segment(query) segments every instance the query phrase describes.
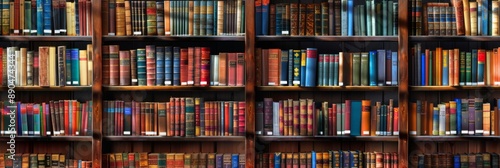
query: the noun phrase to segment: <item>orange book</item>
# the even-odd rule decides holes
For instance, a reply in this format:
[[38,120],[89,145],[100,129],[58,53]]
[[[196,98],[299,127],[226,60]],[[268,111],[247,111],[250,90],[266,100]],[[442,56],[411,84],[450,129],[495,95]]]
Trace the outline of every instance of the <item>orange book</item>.
[[435,56],[436,60],[436,77],[435,79],[437,87],[442,85],[442,67],[443,59],[442,52],[442,48],[438,47],[436,50]]
[[279,71],[280,57],[280,53],[281,53],[280,49],[269,49],[269,55],[268,60],[269,64],[268,71],[268,85],[271,86],[278,86],[280,85],[279,76]]
[[495,55],[494,53],[495,56],[493,58],[493,68],[494,66],[493,74],[492,74],[494,78],[494,85],[500,85],[500,66],[499,62],[500,52],[498,52],[498,49]]
[[219,86],[226,86],[227,84],[227,53],[219,53]]
[[371,110],[370,109],[371,105],[371,101],[369,100],[362,100],[361,104],[362,106],[362,113],[361,130],[361,135],[364,136],[370,136],[370,124],[371,126],[370,119],[371,121],[370,114]]
[[344,80],[343,71],[344,73],[343,69],[344,67],[343,64],[344,66],[343,62],[344,58],[343,59],[344,55],[343,52],[339,52],[339,57],[338,55],[339,60],[338,65],[339,63],[338,76],[339,86],[343,86],[344,84]]
[[414,101],[413,103],[410,103],[410,106],[409,111],[410,117],[409,122],[410,120],[409,127],[409,131],[410,135],[415,135],[417,134],[417,130],[416,125],[417,127],[416,121],[417,123],[416,119],[418,117],[415,115],[417,115],[416,111],[417,111],[416,109],[417,105]]
[[425,76],[425,86],[429,86],[432,84],[430,83],[429,82],[429,63],[430,55],[430,51],[431,50],[427,49],[425,51],[425,66],[426,68],[425,73],[426,71]]
[[491,135],[490,130],[491,132],[491,127],[490,129],[491,123],[490,121],[491,117],[491,110],[490,103],[484,103],[483,106],[483,134],[484,136],[488,136]]
[[[434,108],[433,103],[429,103],[425,112],[426,112],[426,126],[428,135],[431,135],[432,134],[433,124],[433,112]],[[458,111],[457,112],[458,114]]]
[[455,56],[454,51],[455,50],[451,49],[449,50],[448,51],[448,65],[449,69],[448,74],[448,79],[449,77],[448,84],[449,86],[453,86],[454,76],[453,74],[454,70],[454,62],[453,64],[454,58]]
[[454,48],[453,55],[454,55],[453,58],[453,76],[454,76],[452,84],[454,86],[458,86],[459,84],[459,73],[460,69],[459,64],[459,57],[460,51],[457,47],[455,50]]

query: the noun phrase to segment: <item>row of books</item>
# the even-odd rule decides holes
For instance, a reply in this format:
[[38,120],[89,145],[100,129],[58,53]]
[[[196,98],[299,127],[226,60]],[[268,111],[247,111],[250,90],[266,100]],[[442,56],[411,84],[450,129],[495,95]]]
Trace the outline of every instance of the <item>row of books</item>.
[[398,3],[391,0],[387,1],[375,2],[375,0],[366,0],[366,3],[354,5],[354,0],[312,1],[303,0],[290,2],[277,0],[272,2],[264,0],[259,0],[255,2],[255,29],[257,35],[314,36],[322,35],[355,36],[392,36],[398,34]]
[[470,85],[474,86],[479,85],[486,85],[491,86],[496,85],[500,85],[500,57],[498,54],[498,48],[493,48],[492,50],[480,49],[473,49],[470,51],[464,51],[457,48],[453,49],[444,49],[438,46],[435,50],[429,49],[422,49],[420,42],[412,48],[411,57],[412,64],[410,64],[410,67],[412,75],[411,84],[418,86],[461,86]]
[[309,152],[286,152],[264,153],[258,153],[256,157],[256,168],[287,167],[302,167],[335,168],[346,168],[353,167],[366,168],[377,167],[398,168],[398,155],[394,152],[367,152],[348,150],[329,150],[324,152],[317,152],[313,151]]
[[[57,100],[41,103],[24,103],[18,102],[11,107],[11,104],[7,102],[0,102],[0,108],[2,109],[0,125],[1,125],[1,135],[7,135],[14,134],[28,136],[26,135],[41,136],[60,136],[64,135],[71,136],[80,136],[91,135],[92,129],[92,101],[80,102],[73,100]],[[15,130],[13,130],[8,126],[11,124],[11,120],[16,120]],[[15,110],[15,114],[12,118],[12,110]]]
[[169,102],[144,102],[104,101],[104,109],[105,135],[133,135],[162,136],[180,136],[184,137],[203,136],[241,136],[245,135],[245,102],[241,101],[206,101],[202,98],[184,97],[172,97]]
[[245,167],[246,158],[245,154],[231,153],[148,153],[142,152],[140,153],[117,153],[103,154],[103,162],[102,160],[103,167],[111,168],[132,167],[200,167],[214,167],[238,167],[242,168]]
[[27,168],[50,167],[59,167],[63,168],[67,167],[82,168],[92,168],[92,161],[87,161],[74,159],[70,159],[67,155],[63,154],[59,154],[29,153],[16,153],[14,156],[9,153],[4,153],[3,151],[0,155],[0,167],[23,167]]
[[93,25],[91,17],[91,6],[92,8],[91,0],[37,0],[15,1],[3,0],[0,9],[2,11],[1,18],[1,35],[57,35],[80,36],[88,36],[92,35],[93,30]]
[[499,28],[500,17],[498,12],[500,5],[499,1],[491,0],[486,0],[482,1],[478,0],[452,0],[451,4],[447,2],[430,2],[424,3],[420,0],[412,0],[411,3],[412,35],[456,35],[479,36],[496,36],[500,35]]
[[282,100],[273,102],[273,98],[264,98],[264,102],[257,102],[256,107],[256,133],[262,135],[285,136],[302,136],[325,135],[329,136],[340,135],[363,136],[378,136],[399,135],[399,112],[398,107],[394,107],[393,100],[389,100],[389,105],[383,105],[377,101],[373,107],[370,100],[347,100],[343,103],[334,103],[322,102],[317,109],[313,99],[306,99],[292,100],[294,99]]
[[[457,98],[450,101],[437,104],[423,100],[411,103],[410,104],[410,113],[411,117],[410,130],[410,135],[477,135],[481,136],[498,135],[498,105],[500,105],[500,101],[498,99],[495,103],[483,102],[483,98],[475,98],[463,99]],[[497,106],[492,108],[492,104],[496,104]]]
[[104,34],[115,36],[150,35],[190,35],[199,36],[222,35],[243,35],[245,31],[245,3],[241,0],[195,0],[191,1],[185,0],[179,1],[175,0],[155,1],[119,0],[107,0],[103,2],[103,16],[108,16],[103,18],[103,24]]
[[[28,48],[18,47],[14,47],[0,48],[0,58],[2,62],[0,69],[2,76],[0,83],[4,86],[15,84],[15,86],[88,86],[93,84],[93,70],[92,49],[92,45],[88,44],[86,49],[70,48],[66,46],[42,46],[38,47],[38,51],[28,51]],[[14,74],[14,83],[9,83],[9,78],[10,74]]]
[[411,162],[412,167],[469,167],[467,168],[476,167],[499,167],[499,155],[496,153],[489,153],[486,152],[482,153],[464,153],[460,154],[442,153],[424,153],[418,154],[411,156]]
[[218,53],[218,55],[210,55],[210,48],[206,47],[190,47],[186,48],[166,46],[160,46],[148,45],[144,48],[140,48],[131,50],[120,50],[119,45],[107,45],[103,47],[103,84],[113,86],[121,85],[122,86],[136,85],[143,86],[219,86],[243,86],[245,82],[245,62],[244,53]]
[[318,54],[317,48],[295,49],[262,49],[258,48],[256,51],[256,63],[257,85],[266,86],[302,86],[306,87],[323,86],[342,86],[346,85],[361,86],[393,86],[397,85],[398,65],[398,54],[389,50],[375,50],[367,52],[356,52],[350,53],[344,52],[340,52],[336,54]]

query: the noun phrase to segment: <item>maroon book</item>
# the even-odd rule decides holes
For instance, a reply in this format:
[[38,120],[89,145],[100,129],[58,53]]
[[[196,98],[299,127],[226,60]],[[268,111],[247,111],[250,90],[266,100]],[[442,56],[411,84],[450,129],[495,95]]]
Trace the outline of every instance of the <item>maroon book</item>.
[[110,85],[110,46],[108,45],[103,45],[102,48],[102,63],[102,79],[103,85]]
[[119,67],[119,46],[117,45],[110,45],[109,48],[109,69],[110,67],[109,73],[110,71],[109,80],[110,78],[109,85],[111,86],[115,86],[119,85],[119,74],[120,76]]
[[237,60],[236,53],[228,53],[227,56],[227,85],[230,86],[236,86],[236,64]]
[[245,122],[246,120],[245,115],[246,103],[245,101],[242,101],[238,102],[238,134],[236,135],[240,136],[244,136],[245,134]]
[[49,47],[45,46],[41,46],[40,48],[39,46],[39,86],[49,86],[49,69],[48,71],[49,63]]
[[147,86],[154,86],[156,83],[156,61],[155,56],[156,54],[154,45],[146,45],[146,76]]
[[180,82],[182,86],[184,86],[188,84],[188,49],[186,48],[181,48],[180,51]]
[[122,86],[126,86],[130,85],[131,81],[131,74],[130,67],[131,69],[130,62],[130,51],[126,50],[127,51],[120,51],[119,53],[120,65],[119,63],[120,75],[120,85]]
[[243,53],[236,53],[237,57],[236,74],[236,86],[244,86],[245,80],[245,54]]
[[188,49],[187,56],[188,56],[187,63],[187,85],[194,85],[194,66],[195,58],[194,49],[193,47],[189,47]]
[[210,74],[210,66],[211,62],[210,57],[210,48],[206,47],[202,47],[201,50],[201,65],[200,70],[201,68],[200,75],[200,85],[203,86],[209,86]]
[[195,47],[194,52],[194,84],[195,86],[199,86],[200,85],[201,77],[201,70],[202,54],[201,47]]

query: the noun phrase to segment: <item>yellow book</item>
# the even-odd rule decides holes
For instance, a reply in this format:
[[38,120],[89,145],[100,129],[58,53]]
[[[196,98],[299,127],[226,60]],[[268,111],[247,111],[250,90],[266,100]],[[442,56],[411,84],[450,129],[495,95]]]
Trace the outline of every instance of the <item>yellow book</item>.
[[20,156],[22,156],[22,160],[21,167],[24,168],[29,168],[29,162],[30,164],[29,159],[29,155],[28,153],[24,153]]
[[465,29],[465,35],[469,36],[470,34],[471,36],[471,24],[470,17],[469,0],[462,0],[463,4],[464,23]]
[[66,18],[67,30],[67,35],[70,36],[76,36],[76,30],[75,25],[76,27],[75,12],[75,6],[74,2],[66,2],[66,12],[67,20]]
[[[470,14],[470,35],[473,36],[477,36],[478,31],[478,27],[477,22],[478,24],[477,11],[477,2],[469,2]],[[465,27],[467,28],[467,26]],[[467,33],[467,29],[466,30]]]
[[491,135],[490,130],[491,130],[490,128],[491,108],[490,103],[484,103],[483,106],[483,135],[485,136],[487,136]]
[[492,32],[492,36],[498,36],[499,34],[499,25],[498,25],[500,20],[499,15],[500,3],[499,1],[491,1],[492,9],[492,16],[491,14],[492,26],[491,28]]
[[52,47],[49,47],[49,76],[49,86],[56,86],[56,77],[57,79],[56,70],[57,66],[56,65],[56,48],[54,46],[50,46]]
[[87,71],[88,71],[87,76],[88,84],[86,85],[93,85],[93,46],[92,44],[88,44],[87,47]]
[[65,162],[66,164],[66,159],[64,154],[60,154],[59,157],[59,166],[62,167],[66,167]]
[[80,79],[80,85],[83,86],[87,86],[88,84],[88,79],[87,81],[88,75],[88,66],[84,66],[87,65],[87,51],[85,50],[79,50],[79,55]]

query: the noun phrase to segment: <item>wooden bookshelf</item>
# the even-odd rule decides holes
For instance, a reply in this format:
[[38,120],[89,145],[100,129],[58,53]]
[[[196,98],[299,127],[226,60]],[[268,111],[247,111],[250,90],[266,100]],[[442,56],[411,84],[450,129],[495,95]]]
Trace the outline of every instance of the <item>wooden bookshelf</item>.
[[410,41],[419,42],[434,42],[438,41],[443,42],[454,42],[467,41],[486,42],[499,42],[500,40],[500,36],[410,36],[409,39]]
[[397,142],[398,140],[398,136],[258,136],[257,139],[264,142],[271,141],[275,141],[279,142],[284,141],[297,141],[301,142],[306,141],[310,141],[314,142],[315,141],[354,141],[375,142]]
[[[30,86],[20,86],[13,89],[16,91],[91,91],[92,87],[90,86],[65,86],[61,87],[57,86],[53,87],[48,87]],[[0,90],[2,91],[6,91],[10,89],[7,87],[1,87]]]
[[500,140],[500,136],[412,136],[409,138],[413,141],[438,141],[443,142],[456,141],[468,141],[472,140],[489,141],[496,141]]
[[92,36],[0,36],[0,40],[2,41],[23,42],[62,42],[60,41],[67,42],[92,42]]
[[103,86],[103,90],[106,91],[215,91],[242,91],[246,88],[243,86],[205,86],[207,87],[199,86]]
[[396,86],[324,86],[310,87],[288,86],[260,86],[255,90],[259,91],[274,92],[283,92],[292,91],[296,92],[307,91],[350,91],[354,92],[359,91],[359,92],[372,91],[397,91],[398,87]]
[[[92,136],[16,136],[15,139],[17,141],[60,141],[79,142],[92,142]],[[2,136],[0,137],[0,141],[5,142],[9,141],[10,139],[10,137]]]
[[500,86],[410,86],[410,91],[417,91],[421,92],[426,91],[452,91],[471,90],[489,90],[493,91],[500,90]]
[[130,42],[139,41],[183,41],[192,42],[209,41],[213,42],[222,41],[243,42],[245,41],[245,40],[244,36],[103,36],[103,42],[119,42],[132,41]]
[[256,37],[257,42],[258,41],[274,41],[278,42],[283,41],[313,41],[334,42],[364,42],[368,41],[373,42],[397,42],[398,40],[397,36],[271,36],[273,35],[263,36],[261,35]]

